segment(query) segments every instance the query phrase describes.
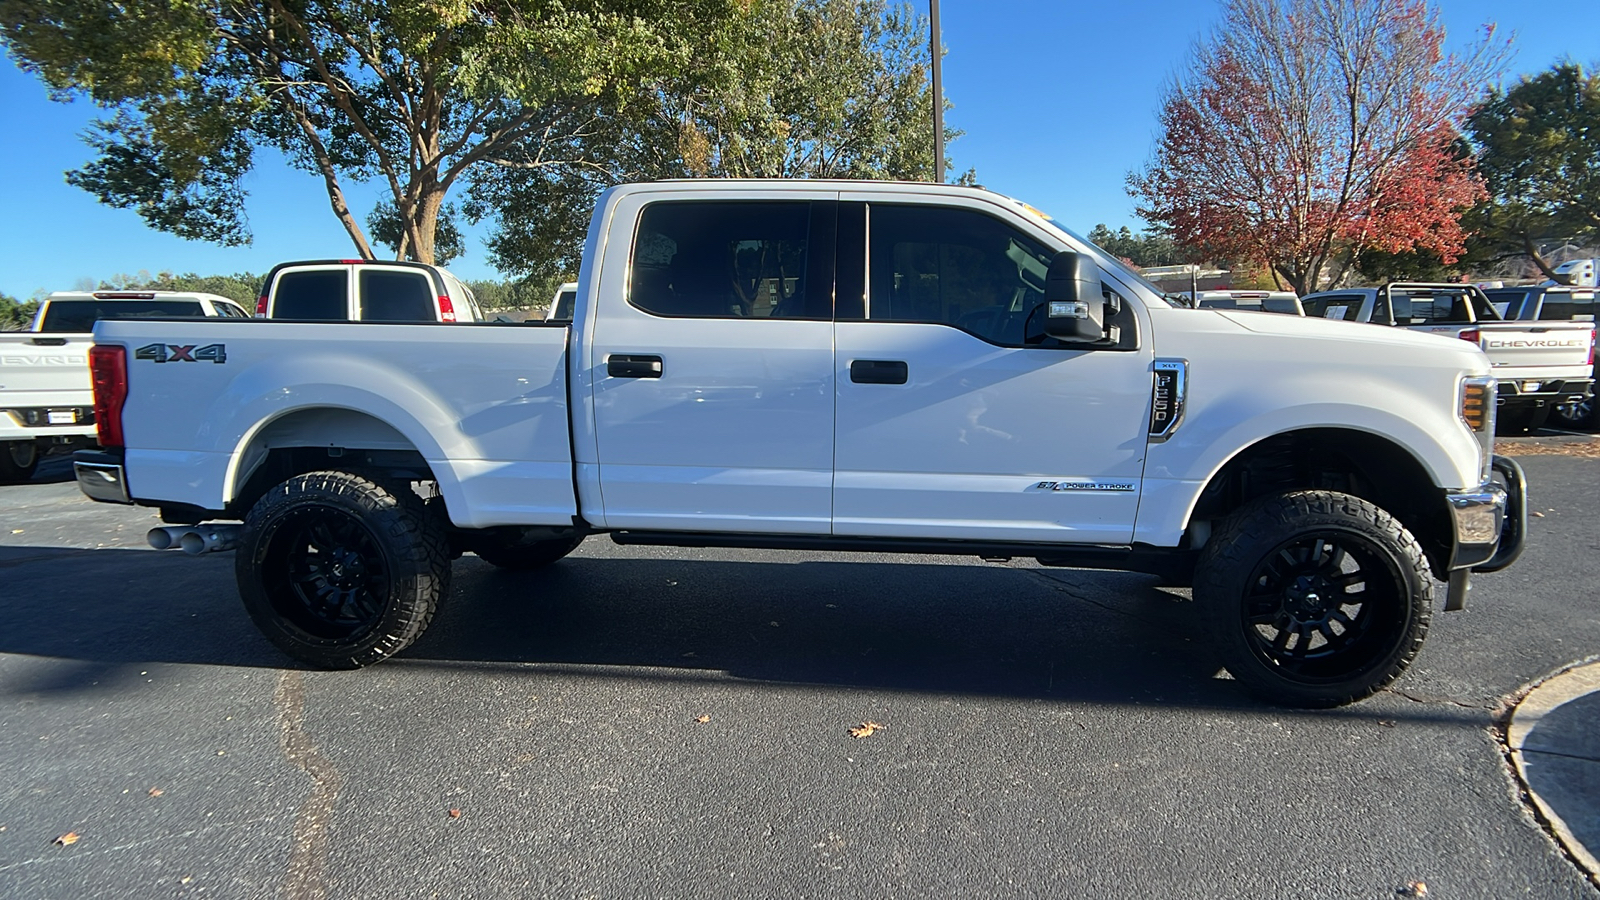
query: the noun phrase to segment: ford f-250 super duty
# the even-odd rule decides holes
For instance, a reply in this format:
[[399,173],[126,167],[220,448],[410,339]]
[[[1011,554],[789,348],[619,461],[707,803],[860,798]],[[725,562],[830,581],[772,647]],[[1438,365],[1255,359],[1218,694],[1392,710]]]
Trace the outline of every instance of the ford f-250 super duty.
[[1521,470],[1491,453],[1496,385],[1482,351],[1462,340],[1263,313],[1177,308],[1115,259],[1024,205],[982,189],[920,184],[725,181],[624,185],[604,193],[590,225],[572,324],[464,325],[172,321],[100,323],[92,353],[103,452],[78,454],[78,482],[91,498],[156,506],[170,526],[151,532],[153,545],[235,550],[238,586],[253,620],[286,653],[324,667],[357,667],[383,660],[417,639],[446,595],[453,557],[468,551],[500,567],[550,564],[595,532],[622,544],[910,552],[1032,558],[1050,566],[1144,570],[1192,586],[1216,649],[1236,680],[1278,703],[1318,706],[1351,702],[1384,687],[1415,658],[1429,623],[1435,578],[1449,583],[1446,609],[1462,605],[1471,571],[1494,571],[1514,561],[1525,533]]

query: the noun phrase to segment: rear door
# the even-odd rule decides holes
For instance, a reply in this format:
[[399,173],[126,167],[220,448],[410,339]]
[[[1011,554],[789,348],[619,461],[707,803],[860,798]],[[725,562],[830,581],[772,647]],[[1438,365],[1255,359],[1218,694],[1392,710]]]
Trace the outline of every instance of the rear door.
[[1089,350],[1025,344],[1030,318],[1040,302],[1051,256],[1066,245],[1044,223],[1030,228],[997,214],[979,199],[911,202],[901,194],[861,194],[858,202],[841,203],[836,371],[837,401],[833,532],[841,535],[1124,544],[1131,541],[1144,462],[1152,383],[1149,323],[1139,302],[1129,299],[1145,337],[1135,351]]
[[605,526],[615,529],[826,534],[831,520],[834,410],[832,275],[836,191],[751,193],[736,199],[674,199],[670,191],[630,193],[613,210],[612,233],[635,235],[634,241],[612,241],[604,253],[594,310],[589,382],[593,387],[593,424]]

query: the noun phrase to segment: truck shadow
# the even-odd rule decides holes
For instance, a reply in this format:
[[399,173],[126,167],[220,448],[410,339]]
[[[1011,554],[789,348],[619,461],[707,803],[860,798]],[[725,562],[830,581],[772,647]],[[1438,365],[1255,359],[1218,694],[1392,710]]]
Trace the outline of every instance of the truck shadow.
[[[455,563],[452,593],[423,638],[387,666],[456,668],[512,678],[597,677],[647,681],[716,679],[1107,704],[1265,710],[1221,678],[1200,636],[1200,620],[1184,595],[1159,589],[1151,576],[893,557],[821,559],[762,554],[754,561],[707,559],[705,552],[643,550],[645,557],[611,555],[634,552],[606,546],[606,556],[577,556],[528,574],[500,571],[468,555]],[[1,546],[0,652],[64,661],[0,684],[0,697],[49,694],[115,686],[129,670],[165,663],[282,669],[295,666],[260,635],[241,607],[234,584],[232,553],[200,557],[127,549],[84,550]]]

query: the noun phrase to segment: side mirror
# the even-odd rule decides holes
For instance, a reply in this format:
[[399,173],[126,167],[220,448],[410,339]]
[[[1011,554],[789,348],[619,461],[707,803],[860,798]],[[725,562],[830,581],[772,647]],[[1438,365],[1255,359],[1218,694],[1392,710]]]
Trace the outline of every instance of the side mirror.
[[1092,259],[1069,250],[1056,253],[1050,264],[1047,275],[1044,296],[1045,315],[1044,331],[1049,336],[1066,343],[1094,343],[1105,339],[1104,321],[1106,310],[1100,270]]

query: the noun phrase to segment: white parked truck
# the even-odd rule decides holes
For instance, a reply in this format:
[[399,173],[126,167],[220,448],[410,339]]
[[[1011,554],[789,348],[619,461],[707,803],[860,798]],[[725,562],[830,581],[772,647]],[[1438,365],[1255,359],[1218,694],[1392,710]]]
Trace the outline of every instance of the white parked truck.
[[1394,283],[1378,287],[1341,289],[1307,295],[1302,301],[1307,316],[1381,324],[1459,338],[1479,345],[1487,355],[1498,381],[1498,424],[1501,434],[1521,434],[1541,427],[1556,407],[1577,402],[1590,393],[1593,381],[1594,324],[1590,323],[1505,321],[1484,291],[1474,285],[1442,283]]
[[29,480],[41,455],[53,446],[93,443],[95,431],[88,359],[94,321],[105,318],[196,316],[246,317],[243,308],[223,297],[211,294],[168,291],[105,291],[97,292],[57,292],[49,295],[42,303],[28,332],[0,333],[0,484]]
[[[238,588],[254,621],[284,652],[322,667],[356,667],[380,661],[415,641],[448,593],[452,558],[470,552],[499,567],[549,565],[595,533],[622,544],[898,552],[1034,558],[1048,566],[1141,570],[1192,586],[1213,647],[1238,682],[1279,703],[1324,707],[1356,700],[1388,685],[1415,658],[1430,621],[1435,579],[1448,582],[1446,609],[1462,606],[1471,572],[1500,570],[1517,558],[1525,530],[1522,474],[1513,461],[1491,457],[1495,381],[1483,352],[1462,340],[1264,313],[1179,308],[1109,255],[1020,203],[982,189],[921,183],[732,181],[625,184],[602,194],[590,226],[572,323],[457,326],[273,322],[102,322],[93,351],[103,452],[78,453],[78,482],[91,498],[157,507],[167,523],[151,540],[200,552],[235,548]],[[171,346],[225,347],[211,361],[171,357]]]

